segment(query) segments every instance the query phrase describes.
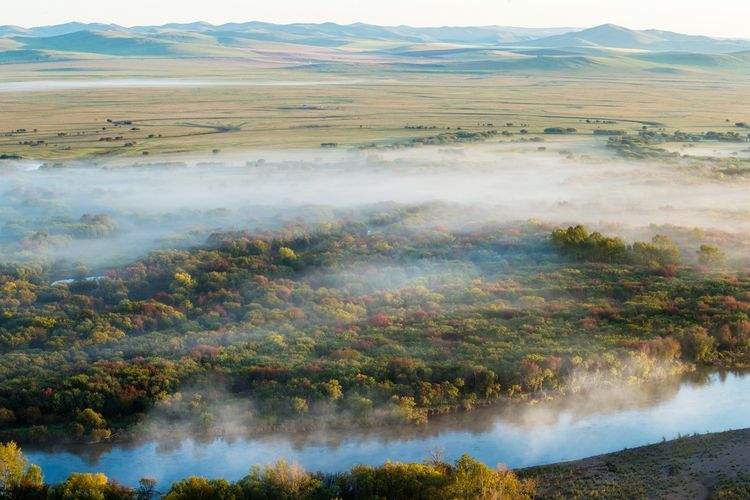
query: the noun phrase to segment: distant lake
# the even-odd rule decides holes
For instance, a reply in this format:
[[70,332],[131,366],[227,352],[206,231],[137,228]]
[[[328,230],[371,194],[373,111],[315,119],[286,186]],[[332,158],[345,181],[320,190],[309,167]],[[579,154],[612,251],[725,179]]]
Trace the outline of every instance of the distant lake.
[[135,87],[150,88],[162,87],[171,88],[182,87],[245,86],[304,86],[339,85],[361,83],[356,80],[270,80],[264,81],[242,80],[213,80],[162,78],[96,78],[94,79],[79,79],[37,80],[0,82],[0,92],[36,92],[109,88],[131,88]]
[[444,416],[421,428],[409,427],[377,433],[314,434],[302,436],[274,435],[262,438],[200,442],[192,439],[170,444],[151,442],[138,444],[92,445],[60,450],[25,449],[30,461],[41,466],[48,482],[60,482],[72,472],[101,472],[126,485],[135,485],[140,477],[154,477],[163,489],[173,481],[192,475],[237,479],[245,475],[252,465],[269,463],[281,458],[297,462],[310,470],[329,472],[342,471],[356,464],[380,464],[387,460],[422,462],[437,450],[451,461],[466,452],[491,465],[502,463],[515,468],[577,459],[657,442],[683,435],[743,428],[750,426],[750,376],[746,374],[714,374],[637,389],[630,388],[599,394],[594,398],[571,398],[528,405],[524,404],[489,407],[467,413]]

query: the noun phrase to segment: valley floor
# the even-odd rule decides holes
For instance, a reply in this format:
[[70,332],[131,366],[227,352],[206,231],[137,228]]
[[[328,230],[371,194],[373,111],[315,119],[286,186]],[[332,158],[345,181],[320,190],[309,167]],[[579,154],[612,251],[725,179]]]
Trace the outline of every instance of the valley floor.
[[84,60],[71,69],[70,63],[3,65],[0,70],[0,155],[53,162],[72,160],[99,160],[164,155],[212,155],[214,151],[242,153],[251,150],[350,148],[401,146],[455,132],[496,132],[505,142],[544,138],[544,129],[558,126],[590,139],[595,131],[617,130],[634,134],[646,127],[688,131],[739,131],[734,123],[744,121],[750,112],[745,96],[750,94],[746,79],[724,75],[700,76],[638,76],[600,71],[596,73],[544,74],[436,75],[395,72],[316,72],[286,69],[262,69],[246,64],[216,60]]

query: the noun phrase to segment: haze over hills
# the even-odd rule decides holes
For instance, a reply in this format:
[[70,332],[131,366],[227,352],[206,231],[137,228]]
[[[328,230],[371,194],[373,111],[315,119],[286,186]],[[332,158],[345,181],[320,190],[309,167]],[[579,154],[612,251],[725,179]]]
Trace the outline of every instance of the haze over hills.
[[607,24],[579,31],[575,31],[534,40],[533,45],[539,47],[568,47],[587,46],[658,51],[670,51],[712,53],[726,53],[747,50],[750,41],[738,39],[719,39],[702,36],[681,34],[667,31],[653,30],[638,31],[611,24]]
[[637,31],[609,24],[581,30],[570,28],[521,28],[497,26],[465,27],[441,27],[379,26],[360,23],[342,25],[333,23],[280,25],[253,21],[216,26],[203,22],[127,27],[110,24],[67,23],[62,25],[25,28],[14,26],[0,26],[0,63],[19,63],[109,57],[230,58],[274,66],[324,68],[377,64],[382,68],[416,71],[490,72],[499,71],[557,71],[611,68],[629,71],[638,70],[653,72],[704,71],[708,68],[744,72],[750,71],[747,54],[750,49],[750,39],[721,39],[655,30]]
[[336,45],[348,43],[354,39],[384,40],[410,42],[446,42],[491,44],[533,40],[538,38],[566,33],[574,28],[522,28],[495,26],[473,27],[438,27],[416,28],[408,26],[385,27],[360,23],[345,25],[330,23],[315,24],[303,23],[282,25],[255,21],[240,23],[229,23],[217,26],[205,22],[183,23],[172,23],[156,26],[137,26],[128,28],[114,24],[105,24],[95,23],[89,24],[74,22],[59,25],[28,28],[13,26],[0,26],[0,36],[27,36],[44,37],[62,35],[83,31],[106,31],[128,33],[135,35],[159,36],[173,31],[188,32],[212,33],[219,37],[233,34],[259,40],[271,40],[312,44]]

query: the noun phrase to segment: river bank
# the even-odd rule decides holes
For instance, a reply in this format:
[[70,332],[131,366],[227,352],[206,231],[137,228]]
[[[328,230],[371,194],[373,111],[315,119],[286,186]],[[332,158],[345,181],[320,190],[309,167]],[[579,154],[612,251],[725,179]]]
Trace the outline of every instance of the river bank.
[[164,485],[194,474],[236,480],[244,476],[251,465],[272,463],[281,458],[296,463],[309,470],[336,473],[358,464],[378,465],[390,460],[421,462],[437,451],[451,461],[466,453],[491,466],[502,464],[513,469],[578,459],[654,443],[684,435],[744,428],[750,420],[750,375],[715,372],[703,379],[687,378],[675,384],[658,383],[651,386],[640,385],[591,395],[587,398],[564,398],[507,408],[487,407],[430,422],[423,426],[408,426],[397,432],[349,432],[317,431],[304,434],[279,433],[262,437],[228,437],[205,441],[185,433],[179,441],[154,432],[146,442],[88,445],[47,448],[23,447],[31,462],[41,465],[49,481],[63,481],[71,472],[102,472],[125,485],[135,485],[142,476],[153,477]]
[[531,468],[517,471],[520,477],[534,479],[537,484],[537,497],[542,498],[690,498],[695,499],[718,498],[746,498],[750,493],[750,428],[718,433],[683,437],[670,441],[588,458],[576,461]]
[[161,482],[153,478],[141,479],[137,488],[125,486],[103,474],[71,474],[65,481],[43,482],[40,468],[32,467],[14,443],[1,447],[5,460],[16,460],[18,470],[26,470],[23,482],[11,487],[10,498],[70,498],[59,494],[71,488],[83,495],[95,490],[111,498],[154,498],[166,493],[165,498],[416,498],[502,498],[512,500],[587,498],[732,499],[748,498],[750,491],[750,428],[713,434],[687,436],[660,443],[574,461],[524,469],[509,470],[502,467],[489,467],[465,453],[453,462],[436,454],[420,463],[389,461],[375,466],[359,465],[335,474],[308,471],[298,465],[281,460],[265,466],[253,466],[248,474],[238,480],[211,479],[201,475]]

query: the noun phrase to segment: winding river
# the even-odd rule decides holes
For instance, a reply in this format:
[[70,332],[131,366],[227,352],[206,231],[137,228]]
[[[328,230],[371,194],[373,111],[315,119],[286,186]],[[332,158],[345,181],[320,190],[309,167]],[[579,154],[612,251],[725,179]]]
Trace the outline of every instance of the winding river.
[[522,467],[576,459],[657,442],[686,434],[716,432],[750,426],[750,374],[712,373],[650,386],[616,388],[585,397],[573,397],[530,404],[483,408],[470,413],[442,417],[421,428],[408,428],[375,433],[319,433],[304,435],[276,435],[260,438],[202,442],[191,439],[169,444],[153,441],[137,444],[98,445],[64,449],[25,449],[30,462],[41,465],[47,482],[61,481],[72,472],[102,472],[124,484],[135,485],[140,477],[153,477],[163,489],[173,481],[192,475],[237,479],[245,475],[251,465],[269,463],[281,458],[297,462],[308,469],[330,472],[344,470],[357,463],[379,464],[387,460],[422,461],[437,451],[451,461],[466,452],[489,464],[504,463],[511,467]]

